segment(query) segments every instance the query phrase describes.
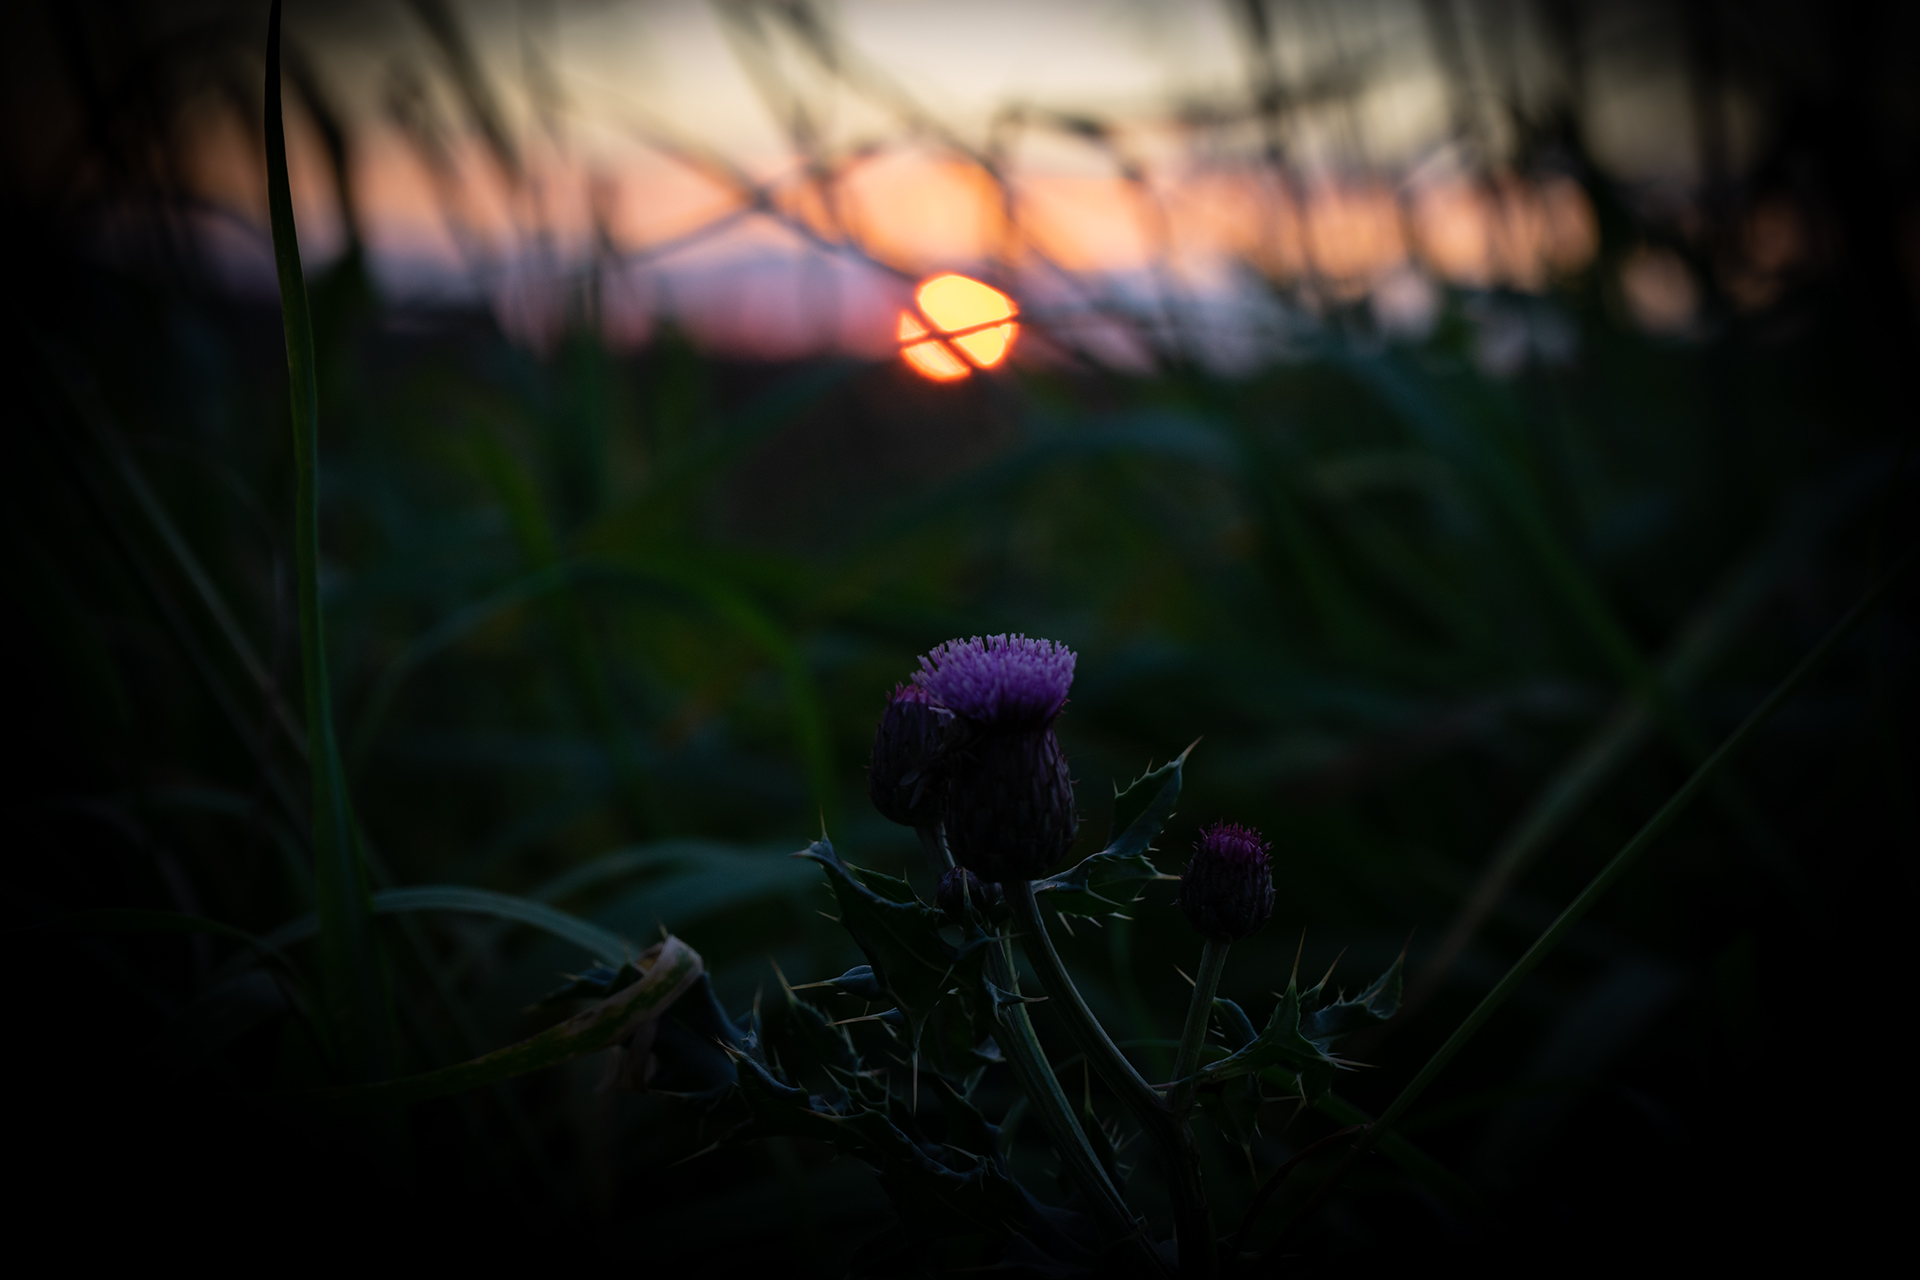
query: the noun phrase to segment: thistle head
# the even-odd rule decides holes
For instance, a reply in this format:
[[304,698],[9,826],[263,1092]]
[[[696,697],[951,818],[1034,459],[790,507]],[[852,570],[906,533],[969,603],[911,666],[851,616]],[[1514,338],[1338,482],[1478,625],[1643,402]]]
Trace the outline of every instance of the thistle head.
[[1211,940],[1233,941],[1258,931],[1271,917],[1275,894],[1270,865],[1270,846],[1254,828],[1222,822],[1202,831],[1182,877],[1179,903],[1196,930]]
[[897,685],[878,725],[869,766],[869,794],[876,808],[888,819],[906,825],[921,825],[937,818],[941,792],[940,765],[956,720],[953,712],[933,702],[918,685]]
[[1075,654],[1056,642],[1013,635],[947,641],[920,659],[921,670],[913,676],[915,684],[933,699],[985,731],[1041,729],[1050,724],[1064,706],[1074,673]]
[[1051,727],[986,735],[953,753],[948,766],[948,842],[956,862],[988,882],[1030,880],[1043,876],[1067,853],[1078,827],[1067,760]]

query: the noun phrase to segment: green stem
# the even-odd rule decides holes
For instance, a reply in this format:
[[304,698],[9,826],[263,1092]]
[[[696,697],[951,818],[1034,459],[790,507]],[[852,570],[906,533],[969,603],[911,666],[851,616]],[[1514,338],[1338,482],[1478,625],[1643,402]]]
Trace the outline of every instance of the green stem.
[[1003,890],[1015,922],[1020,926],[1023,947],[1053,1005],[1058,1010],[1092,1066],[1141,1126],[1165,1167],[1174,1211],[1182,1277],[1211,1277],[1218,1271],[1210,1215],[1200,1186],[1197,1149],[1188,1130],[1159,1095],[1128,1062],[1090,1010],[1064,968],[1041,917],[1031,881],[1003,881]]
[[917,826],[915,830],[937,886],[938,882],[955,864],[946,843],[942,823],[936,822]]
[[317,381],[314,343],[290,194],[280,92],[281,4],[276,0],[270,11],[265,86],[265,137],[269,211],[287,352],[295,477],[295,540],[299,624],[309,761],[312,774],[315,890],[324,983],[330,1012],[342,1028],[350,1070],[364,1080],[393,1075],[385,976],[373,932],[371,900],[365,869],[353,839],[354,824],[335,735],[318,579],[320,553],[317,507]]
[[1920,544],[1905,553],[1698,768],[1686,782],[1592,880],[1514,964],[1361,1137],[1296,1218],[1282,1239],[1305,1220],[1354,1166],[1404,1114],[1480,1028],[1634,862],[1712,780],[1724,763],[1756,733],[1853,629],[1913,562]]
[[[1024,1004],[1012,1004],[996,1010],[996,1039],[1073,1181],[1115,1238],[1132,1238],[1151,1256],[1141,1223],[1136,1219],[1096,1155],[1042,1048]],[[988,976],[995,986],[1011,995],[1018,995],[1018,982],[1007,941],[1001,938],[988,946],[986,953]],[[937,879],[954,865],[940,823],[916,826],[923,852]]]
[[[1073,1180],[1111,1233],[1118,1238],[1133,1237],[1146,1244],[1142,1225],[1131,1212],[1089,1143],[1086,1134],[1047,1059],[1024,1003],[1003,1007],[996,1020],[1003,1033],[996,1038]],[[999,941],[988,948],[989,977],[1004,990],[1017,995],[1016,979],[1006,943]]]
[[1184,1116],[1192,1105],[1196,1085],[1189,1079],[1197,1069],[1210,1020],[1213,1001],[1225,966],[1230,940],[1207,938],[1205,943],[1176,1058],[1173,1079],[1177,1082],[1170,1093],[1174,1114]]

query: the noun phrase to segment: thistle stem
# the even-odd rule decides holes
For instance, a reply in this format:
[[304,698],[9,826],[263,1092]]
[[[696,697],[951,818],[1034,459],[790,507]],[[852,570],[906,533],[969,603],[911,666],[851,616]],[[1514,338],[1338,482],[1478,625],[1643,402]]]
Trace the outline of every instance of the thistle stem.
[[[1070,1176],[1109,1232],[1117,1239],[1134,1239],[1140,1251],[1159,1269],[1158,1259],[1153,1256],[1141,1226],[1097,1157],[1040,1044],[1025,1005],[1016,1003],[996,1010],[996,1040]],[[987,974],[995,986],[1010,994],[1019,994],[1008,941],[995,938],[986,948]],[[917,826],[922,849],[937,878],[954,865],[940,823]]]
[[1173,1208],[1183,1278],[1215,1276],[1217,1261],[1209,1211],[1200,1186],[1197,1149],[1190,1133],[1154,1088],[1146,1082],[1125,1058],[1090,1010],[1065,970],[1042,919],[1030,881],[1002,882],[1006,900],[1021,933],[1022,945],[1045,990],[1094,1069],[1117,1096],[1149,1138],[1166,1169]]
[[1188,1079],[1197,1069],[1209,1024],[1212,1005],[1225,965],[1231,940],[1208,938],[1205,942],[1176,1057],[1170,1101],[1175,1115],[1184,1116],[1192,1105],[1196,1085]]
[[[1040,1044],[1025,1005],[1017,1004],[1002,1008],[997,1018],[999,1044],[1069,1173],[1109,1231],[1119,1238],[1132,1237],[1146,1245],[1142,1226],[1125,1203],[1094,1151]],[[1012,993],[1018,992],[1006,943],[996,941],[988,947],[988,970],[995,984]]]
[[955,864],[946,843],[943,824],[936,822],[916,826],[915,830],[932,875],[937,883]]

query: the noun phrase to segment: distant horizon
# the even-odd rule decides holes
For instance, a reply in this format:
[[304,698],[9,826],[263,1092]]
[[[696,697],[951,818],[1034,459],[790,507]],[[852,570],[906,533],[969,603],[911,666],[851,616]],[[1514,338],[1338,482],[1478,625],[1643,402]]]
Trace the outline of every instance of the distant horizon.
[[[1540,293],[1593,262],[1596,216],[1574,183],[1553,174],[1506,176],[1519,141],[1474,103],[1504,87],[1540,110],[1575,106],[1609,179],[1682,211],[1692,177],[1688,127],[1645,127],[1689,102],[1661,22],[1597,17],[1579,103],[1530,9],[1498,39],[1463,23],[1472,93],[1452,97],[1418,5],[1395,2],[1275,32],[1271,75],[1296,100],[1275,137],[1252,109],[1247,46],[1222,7],[976,5],[963,20],[941,5],[842,5],[833,79],[808,37],[770,19],[724,18],[706,5],[556,6],[539,22],[508,6],[461,6],[466,68],[403,13],[291,9],[289,47],[343,137],[352,202],[375,284],[395,303],[485,301],[516,338],[548,342],[584,278],[595,276],[608,341],[633,347],[670,322],[711,350],[776,358],[833,353],[879,358],[897,347],[893,322],[916,280],[950,269],[987,279],[1019,297],[1029,314],[1073,326],[1105,362],[1134,363],[1125,329],[1164,324],[1169,307],[1217,338],[1201,358],[1233,370],[1329,305],[1367,301],[1386,336],[1425,336],[1442,286]],[[185,184],[213,212],[189,219],[227,288],[272,291],[257,139],[229,101],[207,90],[184,111]],[[289,92],[290,171],[304,251],[316,269],[339,256],[347,241],[324,143],[300,92]],[[1761,125],[1748,102],[1733,112],[1748,151]],[[1039,54],[1072,32],[1070,57]]]

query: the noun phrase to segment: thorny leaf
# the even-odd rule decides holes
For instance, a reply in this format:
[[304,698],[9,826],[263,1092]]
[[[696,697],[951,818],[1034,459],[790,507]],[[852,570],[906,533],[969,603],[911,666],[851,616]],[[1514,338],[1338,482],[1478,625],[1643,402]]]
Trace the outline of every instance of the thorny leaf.
[[652,1092],[673,1095],[712,1111],[731,1094],[738,1078],[728,1050],[740,1047],[746,1039],[720,1006],[708,975],[702,973],[667,1015],[614,1049],[600,1091],[617,1088],[630,1092]]
[[[1389,1019],[1397,1012],[1401,996],[1405,954],[1404,950],[1388,970],[1355,998],[1334,1001],[1303,1016],[1301,1028],[1306,1038],[1321,1045],[1370,1023]],[[1310,1002],[1324,987],[1324,980],[1304,997]]]
[[1202,1086],[1253,1074],[1270,1065],[1286,1064],[1299,1074],[1305,1097],[1317,1097],[1330,1086],[1333,1071],[1344,1065],[1328,1051],[1334,1039],[1369,1021],[1384,1021],[1398,1010],[1404,954],[1359,996],[1310,1009],[1305,1006],[1318,1000],[1325,987],[1324,980],[1303,995],[1292,978],[1267,1024],[1252,1041],[1226,1057],[1200,1069],[1194,1077]]
[[757,1002],[754,1012],[754,1039],[760,1052],[755,1056],[787,1083],[832,1094],[840,1090],[837,1081],[857,1075],[861,1065],[845,1029],[833,1024],[820,1010],[796,997],[793,989],[782,982],[780,992],[771,999]]
[[1179,757],[1146,774],[1115,794],[1114,835],[1107,848],[1082,860],[1072,868],[1034,884],[1035,894],[1046,894],[1045,903],[1061,915],[1096,918],[1113,914],[1139,898],[1139,886],[1149,881],[1177,879],[1159,872],[1147,856],[1152,843],[1172,815],[1182,787],[1184,764],[1192,746]]
[[976,1159],[994,1158],[1000,1150],[999,1127],[988,1122],[969,1097],[946,1079],[937,1077],[942,1107],[946,1120],[945,1145]]
[[975,1152],[955,1142],[934,1143],[908,1133],[915,1121],[894,1098],[877,1108],[854,1102],[842,1109],[777,1080],[751,1058],[740,1054],[741,1086],[759,1132],[811,1138],[862,1160],[874,1168],[901,1218],[900,1248],[973,1233],[1003,1243],[1043,1271],[1061,1275],[1086,1274],[1095,1262],[1086,1219],[1037,1204],[1010,1176],[990,1128],[955,1091],[944,1095],[950,1137],[956,1129],[984,1151]]
[[792,990],[801,990],[820,987],[833,987],[837,994],[865,999],[871,999],[880,995],[882,990],[871,965],[852,966],[838,977],[817,982],[801,984]]
[[869,960],[874,980],[893,1000],[909,1024],[911,1042],[917,1046],[927,1017],[953,983],[956,952],[938,933],[946,921],[941,913],[919,901],[905,880],[851,867],[841,861],[825,837],[794,856],[814,861],[825,870],[841,911],[841,922]]
[[1156,770],[1151,770],[1125,788],[1115,792],[1112,830],[1116,833],[1100,856],[1122,857],[1145,854],[1173,814],[1182,787],[1184,764],[1198,740],[1177,757]]
[[1117,855],[1103,852],[1091,856],[1064,872],[1034,884],[1035,895],[1046,895],[1041,901],[1061,914],[1096,918],[1113,914],[1138,899],[1140,884],[1156,880],[1169,880],[1178,878],[1161,874],[1143,854]]

